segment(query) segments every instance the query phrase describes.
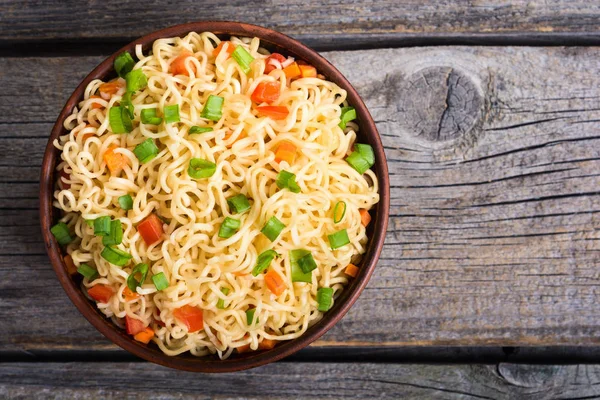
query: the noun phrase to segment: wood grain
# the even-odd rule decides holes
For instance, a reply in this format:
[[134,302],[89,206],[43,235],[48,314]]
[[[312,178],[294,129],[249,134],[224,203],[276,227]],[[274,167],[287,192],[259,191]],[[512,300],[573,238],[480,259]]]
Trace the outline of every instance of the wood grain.
[[478,365],[434,365],[307,363],[290,363],[282,362],[239,373],[212,375],[176,371],[146,363],[77,362],[73,363],[0,363],[0,397],[15,399],[147,399],[203,399],[226,398],[263,399],[368,398],[403,399],[519,399],[523,400],[570,399],[590,399],[600,395],[600,367],[591,365],[559,366],[545,366],[504,364],[488,366]]
[[[381,260],[371,282],[349,314],[317,344],[322,346],[515,345],[588,345],[600,343],[598,253],[600,249],[600,146],[600,73],[599,48],[531,48],[443,47],[325,53],[360,91],[377,122],[386,148],[393,188],[390,227]],[[100,60],[96,57],[0,59],[0,85],[4,88],[0,105],[0,144],[4,150],[0,166],[7,173],[0,178],[0,272],[12,278],[0,280],[0,321],[14,321],[0,324],[0,351],[31,351],[41,349],[113,349],[70,305],[48,264],[37,223],[37,174],[45,137],[62,104],[83,75]],[[422,121],[437,122],[442,134],[423,134]],[[432,69],[450,78],[430,81],[420,79]],[[468,127],[451,123],[450,117],[462,122],[460,115],[472,117]],[[418,82],[419,97],[411,99],[417,89],[406,82]],[[447,101],[434,101],[433,94],[445,96]]]

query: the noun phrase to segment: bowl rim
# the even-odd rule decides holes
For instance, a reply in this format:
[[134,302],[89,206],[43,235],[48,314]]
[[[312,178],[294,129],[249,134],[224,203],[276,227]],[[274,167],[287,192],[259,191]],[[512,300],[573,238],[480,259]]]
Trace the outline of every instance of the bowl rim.
[[[42,234],[51,263],[61,285],[72,302],[86,319],[110,341],[133,354],[150,362],[177,369],[196,372],[231,372],[252,368],[282,359],[305,347],[322,336],[342,318],[356,301],[367,284],[375,268],[383,246],[387,229],[390,197],[388,168],[383,146],[376,126],[366,106],[350,82],[327,60],[309,47],[290,37],[265,27],[230,21],[198,21],[169,27],[150,33],[129,43],[105,59],[88,74],[71,94],[52,129],[45,151],[40,176],[40,222]],[[224,360],[186,355],[182,356],[168,356],[154,346],[147,346],[134,340],[99,312],[84,295],[80,288],[69,275],[61,255],[62,251],[50,232],[54,219],[53,197],[55,177],[55,165],[59,157],[59,152],[52,144],[63,132],[63,122],[83,96],[85,89],[91,80],[109,76],[113,70],[113,59],[125,50],[133,53],[137,44],[142,44],[145,52],[157,38],[181,37],[192,31],[244,37],[258,37],[262,44],[280,49],[315,66],[317,70],[346,91],[348,101],[356,110],[360,127],[359,136],[373,146],[376,158],[375,171],[378,179],[380,200],[376,207],[374,222],[370,225],[371,237],[361,264],[359,275],[350,282],[342,293],[341,298],[325,316],[298,338],[283,342],[270,350],[245,353],[239,357],[231,357]]]

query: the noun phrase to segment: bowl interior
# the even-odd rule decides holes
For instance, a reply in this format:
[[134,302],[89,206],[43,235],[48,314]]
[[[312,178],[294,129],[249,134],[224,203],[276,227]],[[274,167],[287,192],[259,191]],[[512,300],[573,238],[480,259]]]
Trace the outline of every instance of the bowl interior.
[[[384,151],[375,125],[366,107],[350,83],[328,61],[306,46],[282,34],[262,27],[232,22],[197,22],[168,28],[145,36],[125,46],[104,61],[85,78],[70,97],[59,116],[48,141],[42,166],[40,189],[40,215],[42,232],[51,262],[60,282],[70,298],[83,315],[104,335],[119,346],[146,360],[170,367],[192,371],[213,372],[227,372],[250,368],[278,360],[299,350],[318,338],[333,326],[350,308],[366,285],[375,267],[384,241],[389,211],[389,179]],[[215,356],[197,357],[187,354],[172,357],[165,355],[155,344],[144,345],[135,341],[102,315],[92,302],[88,301],[80,290],[80,280],[69,276],[62,258],[62,251],[50,233],[50,228],[60,216],[59,211],[52,206],[54,186],[56,181],[55,166],[61,155],[51,143],[66,132],[62,123],[82,98],[86,86],[93,79],[110,79],[116,75],[113,69],[113,59],[124,50],[132,52],[137,44],[142,44],[144,52],[148,52],[156,38],[182,36],[192,31],[201,32],[210,31],[223,38],[231,36],[260,37],[262,46],[269,50],[296,57],[311,64],[329,80],[334,82],[347,91],[349,103],[356,108],[359,127],[358,142],[372,144],[376,157],[375,169],[380,190],[380,201],[372,212],[373,221],[368,228],[369,241],[367,250],[361,262],[359,275],[351,281],[336,301],[334,307],[325,314],[322,320],[310,328],[299,338],[278,344],[274,349],[240,354],[235,353],[225,360],[220,360]]]

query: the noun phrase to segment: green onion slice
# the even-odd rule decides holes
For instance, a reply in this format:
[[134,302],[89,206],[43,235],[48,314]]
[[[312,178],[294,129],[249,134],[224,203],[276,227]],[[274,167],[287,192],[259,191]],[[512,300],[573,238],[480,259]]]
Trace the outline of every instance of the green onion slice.
[[77,270],[81,275],[87,278],[91,281],[97,278],[99,275],[97,270],[87,264],[83,263],[84,264],[81,264]]
[[123,232],[121,223],[119,219],[111,221],[110,226],[110,230],[109,235],[104,236],[102,239],[102,244],[106,246],[122,244]]
[[131,210],[133,207],[133,200],[131,196],[132,195],[127,194],[119,197],[118,200],[120,207],[124,210]]
[[[148,265],[144,263],[140,263],[135,266],[127,279],[127,285],[132,292],[136,292],[136,288],[142,285],[146,278],[149,269]],[[140,279],[135,277],[139,275]]]
[[118,75],[118,76],[123,78],[134,68],[135,62],[131,55],[127,52],[123,52],[116,57],[113,64],[114,68]]
[[328,311],[331,307],[333,302],[333,288],[318,288],[317,294],[318,310],[324,312]]
[[350,241],[346,229],[344,229],[339,231],[332,234],[328,235],[328,239],[330,244],[331,249],[334,250],[344,246],[350,243]]
[[157,116],[157,108],[147,108],[141,110],[141,115],[140,113],[141,121],[142,123],[147,124],[154,125],[158,125],[162,122],[162,118]]
[[347,206],[345,201],[339,201],[335,204],[333,212],[333,219],[336,224],[342,221],[345,215]]
[[98,236],[106,236],[110,234],[111,228],[111,217],[109,216],[103,216],[94,220],[94,234]]
[[219,238],[229,238],[235,234],[239,229],[241,225],[241,221],[228,217],[226,217],[220,227],[218,234]]
[[296,261],[296,262],[301,269],[304,274],[309,273],[313,271],[313,270],[317,268],[317,265],[311,253],[309,251],[309,253],[303,256]]
[[160,291],[165,289],[169,287],[169,282],[163,272],[159,272],[159,273],[152,276],[152,280],[157,290]]
[[143,73],[141,69],[136,69],[138,70],[133,70],[127,73],[125,77],[126,83],[126,88],[127,92],[135,92],[139,90],[144,89],[147,85],[147,76]]
[[134,108],[133,104],[131,100],[132,92],[126,92],[123,96],[120,102],[121,107],[123,107],[123,110],[126,111],[130,119],[134,119]]
[[291,274],[292,282],[301,282],[312,283],[312,271],[305,273],[302,269],[298,263],[298,261],[307,255],[311,254],[310,251],[303,249],[296,249],[289,252],[291,268]]
[[351,166],[361,175],[365,173],[371,166],[368,161],[368,160],[363,157],[358,151],[353,152],[345,159],[348,163]]
[[261,273],[268,268],[273,259],[278,256],[278,253],[271,249],[270,249],[263,252],[258,256],[256,265],[252,271],[252,276],[257,276]]
[[356,114],[356,110],[352,107],[342,107],[341,110],[341,121],[339,125],[340,129],[345,129],[348,122],[349,122],[356,119],[357,115]]
[[238,194],[226,200],[231,211],[239,214],[244,212],[251,208],[250,204],[246,196],[242,194]]
[[213,131],[213,129],[212,127],[208,127],[192,126],[189,130],[188,134],[199,134]]
[[65,223],[61,222],[50,228],[51,232],[57,241],[61,245],[65,245],[71,242],[73,239],[70,234],[68,226]]
[[253,325],[254,319],[255,314],[256,310],[255,308],[251,308],[246,311],[246,317],[247,323],[249,326]]
[[141,163],[144,164],[155,158],[159,152],[158,148],[155,144],[153,139],[149,138],[143,142],[139,144],[134,148],[133,152]]
[[128,133],[133,130],[133,126],[130,115],[127,109],[121,105],[117,107],[111,107],[109,111],[109,121],[111,129],[113,133],[118,134]]
[[210,95],[208,98],[206,103],[201,113],[201,117],[204,118],[215,121],[219,121],[222,116],[222,109],[224,98],[218,96]]
[[132,258],[132,256],[126,252],[115,247],[107,246],[102,250],[101,255],[104,259],[110,263],[121,267],[127,265]]
[[272,216],[261,230],[261,234],[262,233],[272,242],[274,242],[280,234],[282,230],[286,227],[279,219],[274,216]]
[[238,45],[231,55],[232,58],[236,61],[243,71],[247,74],[251,71],[250,64],[254,59],[248,51],[243,47]]
[[285,170],[281,170],[277,176],[276,181],[277,186],[281,189],[288,189],[294,193],[299,193],[301,189],[296,182],[296,175]]
[[165,123],[167,124],[177,122],[181,121],[180,120],[179,109],[179,105],[177,104],[173,104],[175,105],[169,105],[164,107],[164,113]]
[[208,178],[212,176],[216,171],[216,164],[207,160],[198,158],[192,158],[189,165],[188,170],[188,175],[195,179],[199,179]]
[[[221,298],[219,298],[216,306],[219,309],[225,309],[225,300]],[[230,291],[230,289],[226,287],[222,287],[220,290],[224,295],[228,295]]]
[[371,146],[367,144],[360,144],[358,143],[354,145],[354,150],[360,154],[368,163],[370,167],[374,165],[375,163],[375,157],[374,152],[372,146]]

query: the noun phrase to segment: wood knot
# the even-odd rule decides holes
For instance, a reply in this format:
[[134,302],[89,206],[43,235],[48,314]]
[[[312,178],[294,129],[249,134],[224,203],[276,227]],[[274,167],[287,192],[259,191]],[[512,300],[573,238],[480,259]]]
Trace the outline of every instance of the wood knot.
[[405,79],[396,81],[396,91],[400,96],[398,103],[399,121],[404,129],[410,134],[429,141],[448,141],[456,138],[472,129],[480,117],[483,104],[483,98],[473,80],[460,71],[450,67],[429,67],[416,72]]

